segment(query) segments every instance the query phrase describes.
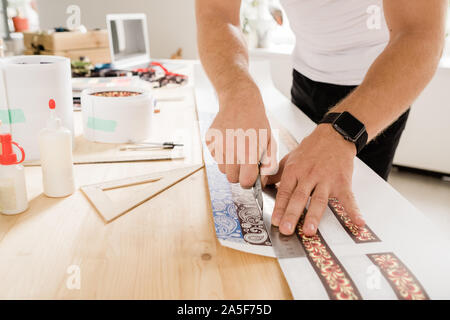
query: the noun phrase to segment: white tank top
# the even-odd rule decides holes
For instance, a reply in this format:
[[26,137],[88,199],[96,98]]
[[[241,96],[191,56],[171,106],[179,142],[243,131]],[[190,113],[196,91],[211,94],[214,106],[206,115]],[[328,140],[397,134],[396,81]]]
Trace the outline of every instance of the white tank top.
[[293,61],[295,69],[310,79],[321,82],[343,85],[360,85],[369,67],[386,46],[389,39],[389,33],[384,16],[382,0],[281,0],[282,5],[288,17],[290,25],[296,37],[296,44],[293,54]]

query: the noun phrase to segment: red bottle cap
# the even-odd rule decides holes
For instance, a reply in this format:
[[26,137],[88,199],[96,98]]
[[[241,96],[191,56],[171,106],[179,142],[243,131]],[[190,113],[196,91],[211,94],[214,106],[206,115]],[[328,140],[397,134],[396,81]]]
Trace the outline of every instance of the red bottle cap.
[[[0,139],[1,147],[2,151],[0,155],[0,164],[3,165],[13,165],[21,163],[25,160],[25,153],[22,147],[20,147],[17,143],[12,141],[12,139],[11,134],[7,133],[5,134],[0,134]],[[20,162],[18,162],[17,157],[17,156],[14,152],[12,146],[13,144],[18,147],[21,152],[22,156],[22,158]]]
[[55,100],[51,99],[49,101],[49,108],[53,110],[57,107],[56,106]]

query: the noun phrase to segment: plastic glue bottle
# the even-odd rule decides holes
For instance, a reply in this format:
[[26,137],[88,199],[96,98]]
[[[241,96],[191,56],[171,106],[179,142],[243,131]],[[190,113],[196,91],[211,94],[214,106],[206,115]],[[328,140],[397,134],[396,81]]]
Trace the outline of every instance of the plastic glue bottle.
[[[27,210],[28,206],[28,200],[26,186],[24,169],[22,165],[19,164],[25,160],[25,152],[17,143],[12,141],[11,134],[1,132],[0,135],[1,150],[0,161],[0,213],[8,215],[12,215],[21,213]],[[13,144],[21,151],[21,159],[19,162],[13,150]]]
[[72,135],[70,130],[61,126],[61,120],[55,116],[55,102],[52,98],[49,102],[50,114],[46,128],[42,129],[39,134],[39,142],[40,156],[43,178],[43,182],[44,192],[46,196],[56,198],[70,196],[75,190],[73,168],[72,145]]

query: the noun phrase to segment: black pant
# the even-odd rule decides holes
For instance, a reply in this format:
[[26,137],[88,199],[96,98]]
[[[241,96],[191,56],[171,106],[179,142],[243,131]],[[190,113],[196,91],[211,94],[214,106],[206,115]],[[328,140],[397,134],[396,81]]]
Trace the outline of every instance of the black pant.
[[[316,123],[320,121],[328,110],[336,105],[357,87],[355,86],[347,86],[337,85],[313,81],[294,70],[293,73],[293,83],[291,91],[292,98],[292,102],[308,116],[312,120]],[[406,125],[407,120],[409,113],[409,109],[378,136],[364,147],[357,156],[381,177],[386,180],[391,170],[394,156],[397,147],[402,133]]]

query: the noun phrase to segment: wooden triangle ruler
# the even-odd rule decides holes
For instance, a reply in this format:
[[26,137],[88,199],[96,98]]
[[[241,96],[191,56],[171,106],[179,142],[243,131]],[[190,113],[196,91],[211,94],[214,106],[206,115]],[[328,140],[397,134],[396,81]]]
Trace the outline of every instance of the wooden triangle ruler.
[[[100,214],[104,220],[108,223],[135,208],[193,174],[203,168],[203,165],[188,167],[149,174],[100,183],[81,187],[81,191],[83,192]],[[150,182],[149,186],[133,194],[130,198],[123,202],[119,203],[115,203],[104,191],[138,185]]]

